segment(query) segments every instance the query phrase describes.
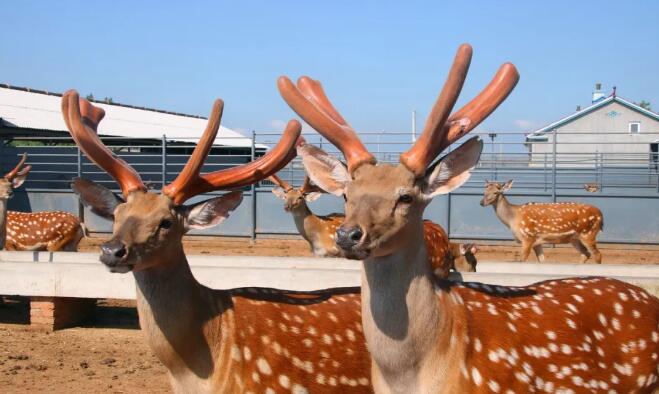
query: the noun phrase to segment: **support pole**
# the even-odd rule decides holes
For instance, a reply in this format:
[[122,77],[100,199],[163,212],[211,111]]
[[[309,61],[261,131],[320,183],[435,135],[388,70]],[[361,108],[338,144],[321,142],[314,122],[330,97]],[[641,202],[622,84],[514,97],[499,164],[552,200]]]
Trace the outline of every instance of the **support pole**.
[[[257,206],[256,187],[256,183],[251,184],[251,194],[252,198],[251,211],[251,239],[254,243],[256,239],[257,217]],[[255,159],[255,142],[256,134],[254,130],[252,130],[251,155],[251,161],[253,162]]]

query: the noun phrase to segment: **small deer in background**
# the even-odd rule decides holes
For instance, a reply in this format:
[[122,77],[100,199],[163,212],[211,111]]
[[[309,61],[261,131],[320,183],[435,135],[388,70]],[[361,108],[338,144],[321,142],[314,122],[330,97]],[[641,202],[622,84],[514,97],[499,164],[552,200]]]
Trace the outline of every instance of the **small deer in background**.
[[598,192],[600,188],[599,187],[597,184],[591,183],[586,183],[588,184],[584,184],[584,190],[586,190],[588,192],[593,193]]
[[522,243],[521,261],[526,261],[532,248],[540,262],[545,262],[542,244],[546,243],[557,244],[571,243],[580,254],[582,263],[592,256],[597,263],[601,263],[601,254],[597,247],[597,235],[603,228],[603,216],[600,210],[592,205],[568,202],[558,203],[529,203],[521,205],[511,204],[503,194],[513,186],[513,179],[504,184],[486,181],[484,196],[480,203],[483,206],[492,205],[497,216],[506,226],[510,228],[516,240]]
[[24,165],[28,155],[24,153],[18,164],[0,180],[0,237],[1,249],[16,251],[76,251],[79,243],[84,235],[84,229],[76,216],[63,211],[29,212],[7,211],[7,202],[13,195],[13,189],[17,188],[22,185],[31,169],[31,165]]
[[424,238],[428,254],[428,258],[436,276],[440,278],[447,278],[451,270],[458,272],[476,272],[477,260],[475,256],[479,248],[474,244],[466,244],[450,242],[447,234],[441,226],[429,220],[423,220],[423,226]]
[[311,202],[316,200],[321,196],[322,190],[311,183],[309,177],[305,176],[304,181],[301,187],[297,188],[292,187],[289,183],[283,180],[276,175],[273,175],[268,179],[278,186],[271,190],[274,195],[284,200],[284,209],[292,214],[296,226],[299,233],[309,244],[314,255],[320,257],[341,257],[342,255],[335,242],[335,235],[336,229],[340,226],[344,219],[344,215],[336,213],[329,214],[324,216],[316,215],[309,209],[307,202]]
[[[272,189],[273,194],[285,201],[284,209],[292,214],[297,228],[300,234],[309,244],[314,255],[320,257],[344,257],[344,253],[336,244],[335,238],[337,229],[345,221],[345,215],[337,213],[321,216],[313,214],[307,204],[318,199],[324,191],[312,183],[307,174],[301,187],[295,188],[274,174],[268,179],[278,186]],[[429,220],[424,220],[424,237],[429,252],[428,257],[436,275],[441,278],[447,278],[451,270],[463,272],[476,272],[477,261],[475,255],[478,248],[472,244],[462,244],[450,242],[448,236],[442,227]],[[320,149],[310,146],[311,149]]]

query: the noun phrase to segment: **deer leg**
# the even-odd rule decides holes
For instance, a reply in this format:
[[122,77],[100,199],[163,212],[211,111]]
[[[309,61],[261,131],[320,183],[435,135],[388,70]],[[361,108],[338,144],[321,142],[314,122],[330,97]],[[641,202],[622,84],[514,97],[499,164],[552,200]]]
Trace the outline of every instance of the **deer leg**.
[[543,248],[544,247],[540,244],[533,246],[533,249],[539,262],[541,263],[545,262],[545,258]]
[[578,238],[571,239],[571,243],[575,249],[579,252],[581,256],[581,260],[580,261],[581,263],[585,263],[591,255],[587,248],[584,245]]
[[596,243],[596,239],[582,239],[581,242],[586,247],[588,251],[593,257],[596,263],[601,264],[602,260],[602,257],[600,252],[597,248]]
[[531,241],[526,240],[522,240],[522,247],[520,259],[521,262],[527,261],[528,258],[533,245]]

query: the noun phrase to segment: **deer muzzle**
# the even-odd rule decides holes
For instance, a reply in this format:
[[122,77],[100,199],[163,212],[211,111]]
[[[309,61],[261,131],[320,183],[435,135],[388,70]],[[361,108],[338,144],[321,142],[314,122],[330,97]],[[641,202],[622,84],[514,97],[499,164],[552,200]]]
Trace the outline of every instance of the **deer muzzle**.
[[132,267],[127,261],[128,252],[126,246],[120,240],[113,239],[101,245],[101,250],[100,261],[112,272],[124,273],[130,271]]

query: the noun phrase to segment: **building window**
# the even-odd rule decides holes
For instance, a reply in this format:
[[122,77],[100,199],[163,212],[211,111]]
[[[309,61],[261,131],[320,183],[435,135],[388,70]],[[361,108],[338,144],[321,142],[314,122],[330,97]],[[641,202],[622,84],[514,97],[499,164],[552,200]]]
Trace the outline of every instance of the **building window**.
[[639,122],[629,122],[629,133],[634,134],[640,133],[641,129],[641,123]]

